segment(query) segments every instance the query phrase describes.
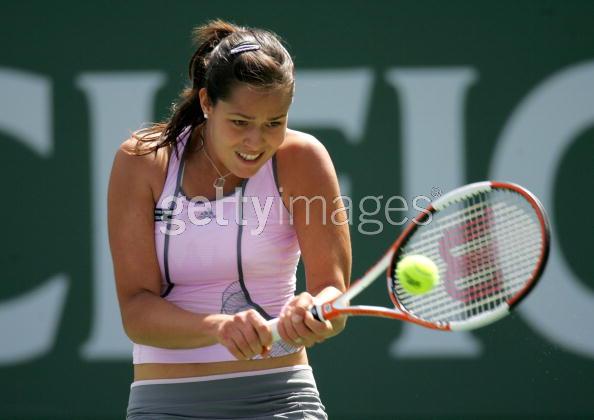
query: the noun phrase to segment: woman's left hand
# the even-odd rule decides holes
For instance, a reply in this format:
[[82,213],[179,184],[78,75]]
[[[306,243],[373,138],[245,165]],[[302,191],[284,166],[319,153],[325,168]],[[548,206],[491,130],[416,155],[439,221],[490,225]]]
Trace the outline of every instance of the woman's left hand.
[[[283,308],[279,316],[278,330],[279,334],[283,340],[296,346],[301,346],[310,347],[317,343],[321,343],[326,339],[339,333],[344,328],[345,322],[345,318],[339,318],[331,321],[317,321],[309,310],[320,301],[318,296],[323,295],[328,301],[327,297],[334,294],[326,290],[315,298],[309,292],[304,292],[291,299]],[[337,293],[341,292],[332,287]]]

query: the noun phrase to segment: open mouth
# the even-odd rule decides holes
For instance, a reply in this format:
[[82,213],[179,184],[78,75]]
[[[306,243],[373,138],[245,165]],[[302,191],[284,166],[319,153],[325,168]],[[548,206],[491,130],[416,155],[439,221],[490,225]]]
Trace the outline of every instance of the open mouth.
[[254,163],[258,161],[264,153],[263,152],[258,154],[252,154],[237,152],[236,150],[236,155],[243,161],[247,163]]

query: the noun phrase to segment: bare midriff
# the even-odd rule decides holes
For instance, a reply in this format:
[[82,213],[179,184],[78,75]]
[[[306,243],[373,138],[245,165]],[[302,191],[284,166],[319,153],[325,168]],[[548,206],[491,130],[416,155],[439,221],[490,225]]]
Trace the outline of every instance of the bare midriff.
[[308,365],[308,360],[306,350],[302,349],[295,353],[280,357],[268,358],[252,360],[242,360],[208,363],[175,363],[171,364],[155,363],[138,364],[134,365],[134,380],[168,379],[205,376],[223,374],[254,371],[287,367],[297,365]]

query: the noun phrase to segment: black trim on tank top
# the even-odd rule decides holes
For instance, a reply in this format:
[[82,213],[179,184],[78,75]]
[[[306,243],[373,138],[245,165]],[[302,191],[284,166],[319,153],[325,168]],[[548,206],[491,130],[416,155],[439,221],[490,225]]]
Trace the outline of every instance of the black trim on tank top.
[[273,175],[277,190],[278,190],[280,196],[282,197],[282,192],[281,194],[280,188],[277,171],[277,163],[276,152],[272,157],[272,165]]
[[[164,263],[165,280],[167,285],[165,290],[160,296],[164,298],[171,292],[175,285],[171,280],[169,271],[168,256],[170,235],[166,233],[164,241],[163,259]],[[174,192],[174,199],[169,206],[169,211],[173,213],[173,209],[177,202],[176,199],[180,193],[181,181],[181,177],[183,173],[180,169],[181,164],[185,155],[187,146],[189,142],[189,137],[185,144],[180,158],[178,157],[179,164]],[[167,220],[166,232],[169,232],[171,227],[171,217]],[[176,156],[180,156],[177,152]],[[177,144],[176,146],[176,153],[177,151]]]
[[283,197],[280,184],[279,185],[278,172],[277,156],[276,153],[271,157],[272,163],[272,168],[273,176],[275,183],[279,196],[284,208],[286,209],[289,215],[291,215],[291,212],[289,208],[286,204],[283,199]]
[[241,204],[239,208],[240,210],[237,240],[237,253],[236,251],[237,258],[238,280],[247,303],[255,309],[261,316],[267,320],[272,319],[272,316],[267,313],[264,309],[252,300],[244,281],[242,263],[242,249],[243,223],[243,208],[244,204],[243,199],[244,194],[249,178],[243,180],[241,186],[242,186],[239,198]]

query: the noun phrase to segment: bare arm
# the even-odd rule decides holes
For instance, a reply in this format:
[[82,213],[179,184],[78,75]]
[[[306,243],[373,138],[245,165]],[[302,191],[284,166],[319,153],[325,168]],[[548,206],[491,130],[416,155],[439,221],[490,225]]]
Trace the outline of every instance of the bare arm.
[[279,330],[281,337],[310,345],[341,332],[345,325],[346,318],[338,318],[329,323],[315,322],[308,309],[314,301],[321,302],[330,300],[336,297],[348,287],[351,273],[351,247],[347,215],[340,194],[337,176],[330,157],[323,145],[310,136],[300,134],[301,139],[284,148],[279,156],[279,178],[284,190],[284,199],[292,214],[294,224],[298,237],[305,268],[307,293],[297,296],[281,315]]
[[160,297],[161,285],[161,275],[155,250],[154,229],[154,207],[153,194],[148,180],[154,170],[154,155],[134,156],[129,153],[133,140],[129,140],[122,145],[116,154],[111,174],[108,193],[108,217],[109,239],[113,262],[117,293],[124,329],[131,340],[137,343],[166,348],[193,348],[211,345],[219,342],[224,345],[240,360],[261,353],[263,345],[268,346],[271,339],[264,321],[254,310],[234,315],[212,314],[198,314],[182,309]]

